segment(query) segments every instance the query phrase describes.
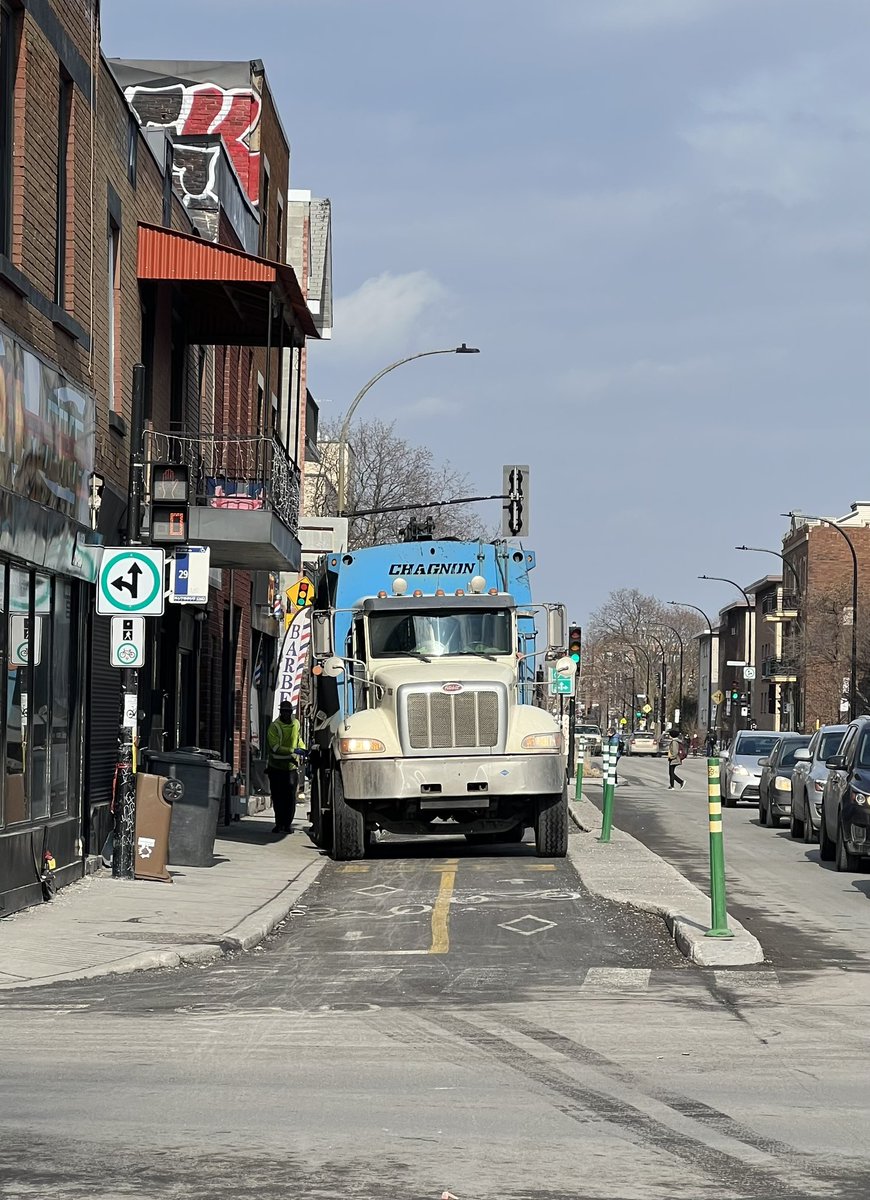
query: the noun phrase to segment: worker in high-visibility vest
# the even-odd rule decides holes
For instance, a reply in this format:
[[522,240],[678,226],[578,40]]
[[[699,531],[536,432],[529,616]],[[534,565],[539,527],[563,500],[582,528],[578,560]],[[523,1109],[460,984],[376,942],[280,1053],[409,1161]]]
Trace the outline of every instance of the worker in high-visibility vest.
[[267,731],[267,769],[275,818],[274,834],[291,833],[296,808],[300,769],[300,752],[305,752],[305,745],[302,739],[299,721],[295,718],[293,704],[288,701],[281,701],[278,718],[271,723]]

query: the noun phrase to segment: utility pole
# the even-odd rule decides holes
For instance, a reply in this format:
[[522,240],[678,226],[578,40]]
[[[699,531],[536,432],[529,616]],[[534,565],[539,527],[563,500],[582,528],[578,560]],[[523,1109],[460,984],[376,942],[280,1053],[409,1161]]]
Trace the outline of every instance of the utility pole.
[[[116,784],[114,840],[112,863],[113,878],[131,880],[134,876],[136,801],[135,747],[138,725],[138,670],[125,667],[122,671],[121,701]],[[143,457],[145,366],[137,363],[133,368],[130,458],[126,538],[128,546],[139,545],[141,538],[141,509],[144,466]]]

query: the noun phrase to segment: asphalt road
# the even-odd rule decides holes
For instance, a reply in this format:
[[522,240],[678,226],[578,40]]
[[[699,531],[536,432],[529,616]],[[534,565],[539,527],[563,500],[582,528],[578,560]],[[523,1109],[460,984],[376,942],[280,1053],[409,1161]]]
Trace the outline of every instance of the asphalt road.
[[[837,873],[832,864],[820,862],[818,848],[790,838],[787,826],[771,831],[759,823],[756,802],[722,810],[729,908],[760,940],[770,961],[777,967],[815,969],[822,966],[870,970],[870,873]],[[686,759],[678,772],[687,781],[683,790],[667,790],[668,768],[664,759],[629,757],[620,760],[620,781],[615,800],[614,822],[673,864],[703,889],[709,890],[706,759]],[[599,805],[600,786],[590,785],[585,795]]]
[[239,1198],[440,1197],[445,1189],[461,1200],[679,1200],[865,1196],[870,1182],[865,1077],[870,977],[862,971],[759,969],[703,972],[682,961],[656,918],[588,897],[569,862],[538,860],[528,845],[481,852],[454,840],[403,843],[391,838],[364,864],[330,864],[276,937],[260,950],[206,966],[3,995],[0,1001],[0,1195],[8,1198]]

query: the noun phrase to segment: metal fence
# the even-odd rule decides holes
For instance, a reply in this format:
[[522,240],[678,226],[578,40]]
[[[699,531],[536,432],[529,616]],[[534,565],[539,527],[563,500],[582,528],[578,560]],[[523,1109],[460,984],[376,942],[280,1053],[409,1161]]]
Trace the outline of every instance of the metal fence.
[[234,510],[253,510],[264,509],[274,512],[295,536],[298,532],[301,486],[299,469],[276,439],[263,436],[227,435],[220,436],[204,435],[198,437],[147,431],[145,446],[147,467],[154,463],[171,463],[188,466],[190,480],[191,502],[197,505]]

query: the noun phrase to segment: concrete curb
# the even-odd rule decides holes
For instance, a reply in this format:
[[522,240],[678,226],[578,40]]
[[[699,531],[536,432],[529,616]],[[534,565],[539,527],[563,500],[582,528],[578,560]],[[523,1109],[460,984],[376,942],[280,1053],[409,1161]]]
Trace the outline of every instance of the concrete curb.
[[710,916],[710,899],[677,870],[629,834],[614,827],[611,842],[604,846],[596,840],[601,827],[601,813],[585,796],[581,801],[569,800],[569,811],[574,824],[589,836],[577,847],[577,839],[569,840],[569,855],[584,884],[593,895],[627,904],[662,917],[678,948],[691,962],[703,967],[721,967],[755,965],[765,961],[760,942],[734,918],[729,916],[729,925],[735,936],[729,940],[706,937]]
[[148,950],[82,970],[31,980],[24,980],[0,984],[0,991],[17,991],[49,986],[60,983],[101,978],[147,970],[174,968],[187,965],[200,965],[214,961],[231,953],[249,950],[264,940],[288,915],[306,890],[312,885],[329,860],[324,856],[307,865],[277,895],[222,934],[216,934],[214,941],[190,944],[177,950]]

